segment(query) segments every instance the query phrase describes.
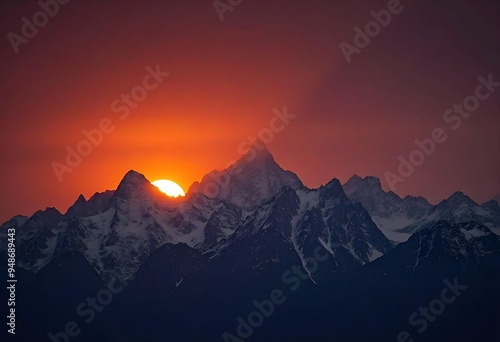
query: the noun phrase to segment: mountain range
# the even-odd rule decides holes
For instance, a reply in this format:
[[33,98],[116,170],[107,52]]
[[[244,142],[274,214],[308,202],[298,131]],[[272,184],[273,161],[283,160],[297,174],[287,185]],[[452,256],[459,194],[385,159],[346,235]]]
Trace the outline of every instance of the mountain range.
[[369,213],[376,224],[388,238],[396,242],[406,241],[412,234],[430,223],[436,222],[440,220],[447,220],[453,222],[463,222],[472,221],[481,223],[488,227],[497,234],[500,234],[500,210],[499,203],[494,199],[480,205],[462,192],[458,191],[448,198],[435,205],[430,204],[425,198],[409,196],[402,198],[392,191],[386,192],[382,189],[379,179],[371,176],[363,178],[355,175],[348,180],[343,186],[344,191],[351,200],[360,202]]
[[[378,178],[354,176],[343,185],[336,178],[316,189],[307,189],[297,175],[280,167],[267,149],[255,149],[225,170],[211,172],[192,185],[184,198],[168,198],[139,173],[129,170],[115,190],[98,193],[87,200],[82,194],[64,214],[52,207],[38,212],[31,217],[16,216],[0,227],[2,275],[5,270],[7,228],[16,228],[20,335],[27,340],[64,341],[56,332],[64,331],[67,321],[80,322],[81,332],[70,339],[78,341],[268,341],[332,341],[398,340],[398,333],[406,331],[417,341],[481,336],[483,341],[495,341],[500,334],[494,321],[499,319],[500,213],[499,203],[493,200],[479,205],[460,191],[434,206],[422,197],[400,197],[392,192],[384,192]],[[443,315],[421,333],[409,324],[408,316],[440,295],[444,281],[452,281],[457,278],[469,287]],[[116,285],[117,279],[125,288],[88,324],[75,309],[89,296]],[[256,310],[255,304],[269,300],[274,290],[280,290],[286,299],[257,327],[241,328],[243,317]]]

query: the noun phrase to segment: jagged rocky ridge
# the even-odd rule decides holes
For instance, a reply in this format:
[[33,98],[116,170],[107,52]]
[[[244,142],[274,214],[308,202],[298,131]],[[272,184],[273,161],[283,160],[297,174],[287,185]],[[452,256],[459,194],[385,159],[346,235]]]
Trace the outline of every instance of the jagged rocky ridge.
[[425,198],[409,196],[402,198],[392,191],[386,192],[382,189],[379,179],[371,176],[363,178],[355,175],[348,180],[343,186],[346,195],[352,200],[361,203],[369,213],[375,223],[390,240],[397,242],[405,241],[415,232],[430,224],[444,219],[455,223],[472,221],[483,224],[495,233],[500,235],[500,208],[497,201],[492,200],[480,205],[461,192],[457,192],[448,198],[435,205],[430,204]]

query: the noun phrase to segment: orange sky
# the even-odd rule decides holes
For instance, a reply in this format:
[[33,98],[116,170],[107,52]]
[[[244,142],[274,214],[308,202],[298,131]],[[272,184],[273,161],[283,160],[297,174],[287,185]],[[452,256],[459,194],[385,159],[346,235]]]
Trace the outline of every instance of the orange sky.
[[[18,214],[31,215],[37,210],[53,205],[63,212],[82,192],[88,199],[94,192],[114,189],[127,171],[133,168],[151,180],[162,178],[174,180],[185,189],[212,169],[220,169],[239,157],[238,146],[261,129],[268,127],[274,108],[286,108],[297,117],[267,146],[281,166],[297,173],[308,187],[317,187],[335,177],[344,182],[353,174],[379,176],[388,190],[383,174],[387,171],[396,172],[399,155],[408,155],[415,147],[413,140],[427,138],[435,127],[448,128],[441,116],[445,110],[474,92],[478,76],[492,74],[499,81],[499,6],[490,1],[460,1],[445,8],[440,5],[403,1],[404,11],[393,18],[391,24],[348,64],[338,46],[342,40],[352,44],[355,26],[362,26],[371,19],[369,11],[387,8],[387,1],[363,1],[353,4],[337,1],[245,1],[220,21],[211,1],[107,1],[92,0],[61,5],[59,12],[16,54],[5,35],[10,32],[20,33],[23,16],[31,16],[40,9],[35,1],[7,1],[1,5],[1,32],[5,33],[0,46],[1,110],[0,222]],[[401,195],[423,195],[435,203],[459,189],[481,202],[500,194],[499,129],[500,91],[496,91],[456,132],[448,129],[449,139],[395,191]],[[103,118],[109,118],[115,127],[81,164],[59,182],[50,164],[64,161],[67,145],[74,147],[83,139],[82,130],[96,129]],[[109,108],[113,101],[142,83],[147,66],[157,66],[170,74],[123,120]]]

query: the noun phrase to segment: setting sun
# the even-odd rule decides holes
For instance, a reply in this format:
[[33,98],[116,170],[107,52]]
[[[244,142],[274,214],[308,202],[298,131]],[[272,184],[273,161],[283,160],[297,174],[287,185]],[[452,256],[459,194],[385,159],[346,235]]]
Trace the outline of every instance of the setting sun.
[[172,181],[163,179],[161,180],[157,180],[152,182],[153,185],[157,187],[161,191],[167,195],[171,197],[174,197],[185,196],[185,194],[182,188],[176,183]]

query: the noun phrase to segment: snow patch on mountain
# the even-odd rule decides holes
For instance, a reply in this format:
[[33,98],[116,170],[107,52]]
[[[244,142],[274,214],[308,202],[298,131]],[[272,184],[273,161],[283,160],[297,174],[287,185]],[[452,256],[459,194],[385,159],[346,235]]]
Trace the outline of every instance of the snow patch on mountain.
[[362,178],[356,175],[343,185],[343,187],[348,197],[352,200],[360,202],[367,210],[375,223],[390,240],[399,243],[405,241],[415,232],[430,224],[443,220],[454,222],[466,222],[473,221],[483,224],[496,233],[500,235],[500,209],[497,202],[493,201],[480,205],[461,192],[457,192],[437,205],[432,205],[425,198],[408,196],[402,198],[391,191],[387,192],[383,190],[379,179],[375,177],[368,177]]

